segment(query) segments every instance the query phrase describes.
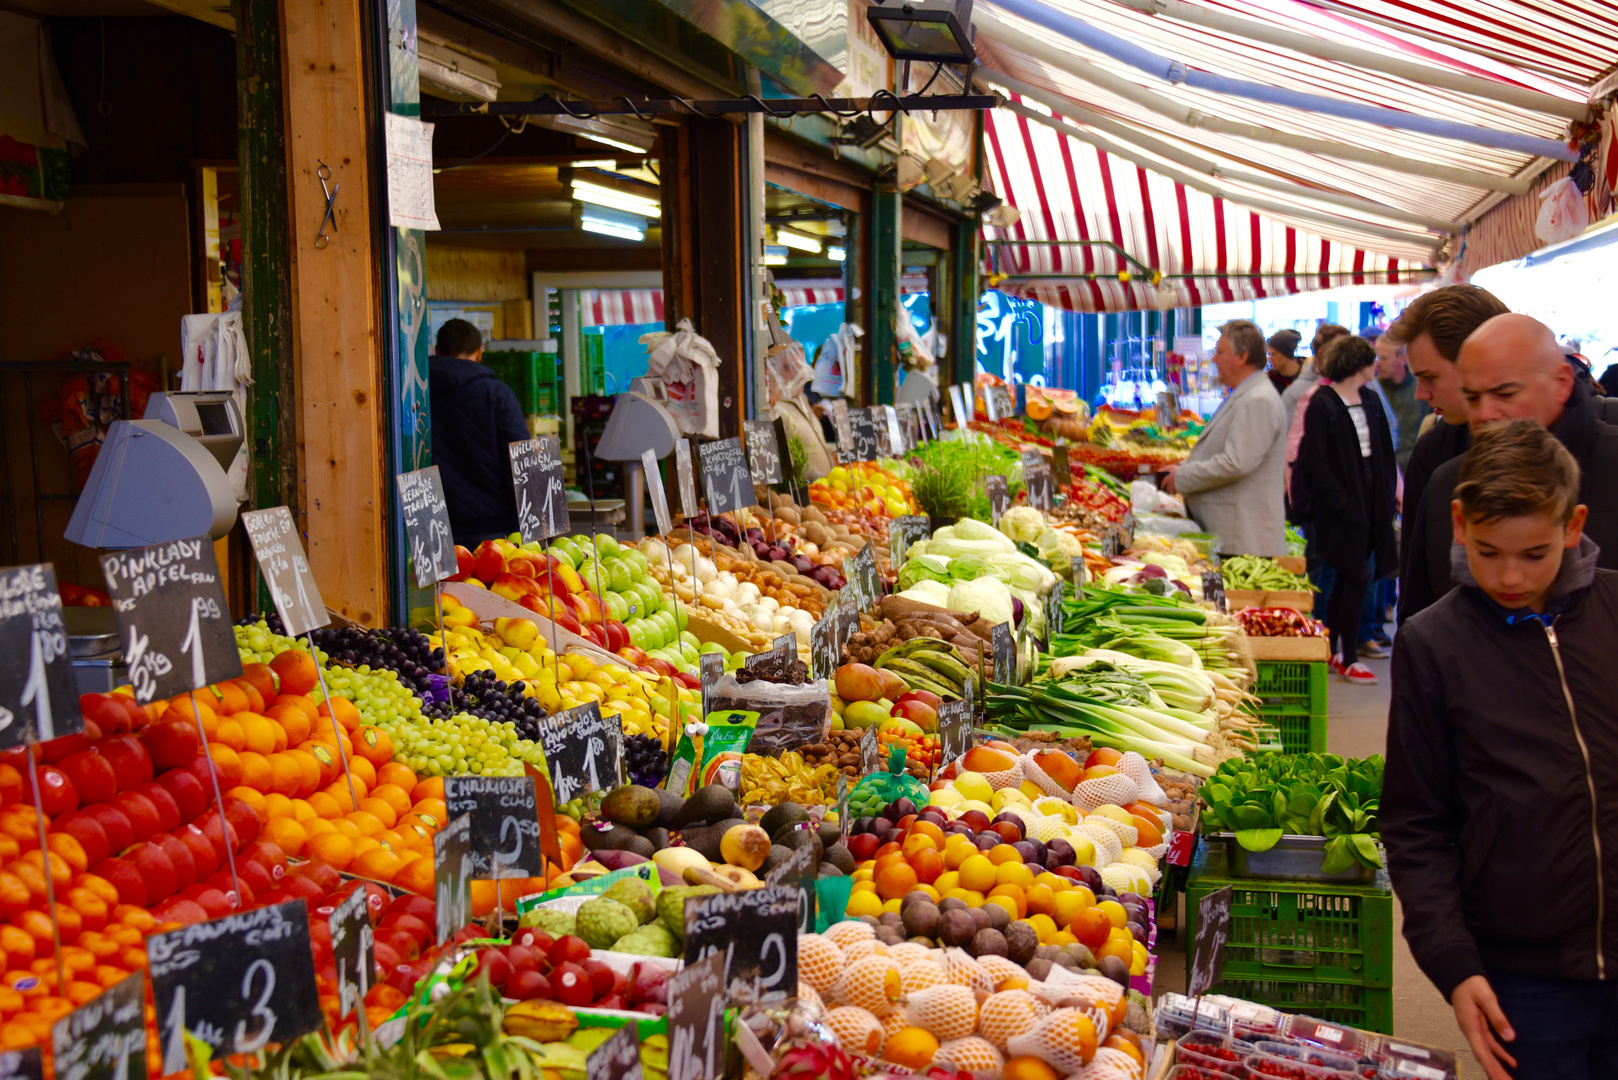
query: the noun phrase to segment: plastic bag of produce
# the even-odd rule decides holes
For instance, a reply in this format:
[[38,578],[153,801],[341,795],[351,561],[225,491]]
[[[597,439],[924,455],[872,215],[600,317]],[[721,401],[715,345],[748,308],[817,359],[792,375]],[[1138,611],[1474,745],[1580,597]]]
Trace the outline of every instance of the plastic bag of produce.
[[894,746],[891,751],[887,770],[879,770],[864,777],[851,793],[850,806],[869,803],[873,804],[880,800],[882,805],[887,805],[901,798],[908,798],[919,806],[926,805],[930,795],[927,786],[914,778],[903,772],[906,753],[903,746]]
[[828,735],[831,710],[826,680],[817,680],[799,685],[781,684],[762,679],[741,683],[730,673],[713,682],[710,701],[712,711],[744,711],[757,713],[758,719],[746,749],[747,753],[771,756],[824,741]]

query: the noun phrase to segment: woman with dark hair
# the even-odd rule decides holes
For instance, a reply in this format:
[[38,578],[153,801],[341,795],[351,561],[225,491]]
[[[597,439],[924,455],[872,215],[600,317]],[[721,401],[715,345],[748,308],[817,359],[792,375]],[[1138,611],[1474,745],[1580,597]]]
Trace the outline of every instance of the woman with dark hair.
[[1386,573],[1398,564],[1393,530],[1397,469],[1391,431],[1379,398],[1367,385],[1374,375],[1377,356],[1374,347],[1360,336],[1348,335],[1335,338],[1316,361],[1326,384],[1309,399],[1291,490],[1294,513],[1313,524],[1314,542],[1321,561],[1333,571],[1334,581],[1327,604],[1326,619],[1335,651],[1331,666],[1338,676],[1352,683],[1375,684],[1376,677],[1357,657],[1360,616],[1373,557],[1377,574]]

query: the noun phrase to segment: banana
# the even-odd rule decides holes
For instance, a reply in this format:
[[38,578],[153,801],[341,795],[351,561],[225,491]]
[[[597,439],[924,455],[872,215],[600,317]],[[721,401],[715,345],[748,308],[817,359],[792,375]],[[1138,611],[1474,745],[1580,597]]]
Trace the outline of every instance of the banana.
[[542,1043],[560,1041],[569,1038],[578,1027],[578,1017],[565,1005],[554,1001],[526,1000],[515,1004],[505,1010],[503,1028],[506,1034],[528,1037]]
[[964,681],[973,674],[971,670],[956,657],[952,651],[936,650],[929,650],[915,654],[914,659],[948,678],[950,682],[964,686]]
[[935,669],[915,660],[901,658],[889,662],[887,669],[898,675],[914,688],[928,689],[935,693],[940,692],[933,687],[941,686],[949,690],[953,696],[958,697],[962,694],[962,687]]
[[948,643],[936,638],[919,637],[906,640],[889,648],[879,657],[874,666],[883,667],[893,659],[903,658],[912,656],[918,652],[941,647],[947,647]]

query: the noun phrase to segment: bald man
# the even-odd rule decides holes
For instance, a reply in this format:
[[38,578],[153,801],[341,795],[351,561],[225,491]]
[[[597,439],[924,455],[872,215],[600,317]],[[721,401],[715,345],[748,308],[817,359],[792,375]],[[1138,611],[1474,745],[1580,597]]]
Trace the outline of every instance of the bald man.
[[[1456,359],[1471,430],[1502,420],[1525,418],[1539,421],[1573,454],[1581,469],[1580,502],[1590,507],[1585,533],[1601,548],[1599,566],[1618,570],[1618,427],[1603,421],[1592,383],[1575,369],[1549,328],[1531,317],[1507,312],[1488,319],[1466,338]],[[1453,531],[1450,506],[1462,459],[1457,457],[1435,468],[1418,508],[1407,507],[1403,528],[1412,532],[1409,561],[1401,584],[1400,621],[1428,606],[1455,586],[1450,572]]]

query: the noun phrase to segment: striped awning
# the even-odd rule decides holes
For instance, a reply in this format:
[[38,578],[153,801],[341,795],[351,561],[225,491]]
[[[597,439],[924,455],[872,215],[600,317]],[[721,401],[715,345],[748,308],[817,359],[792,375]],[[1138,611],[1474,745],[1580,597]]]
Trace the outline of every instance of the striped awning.
[[[1560,145],[1600,142],[1596,125],[1568,118],[1581,111],[1597,85],[1608,96],[1618,50],[1618,0],[1437,0],[1419,5],[1376,0],[984,0],[975,9],[980,84],[1007,92],[1007,105],[988,114],[985,135],[985,185],[1022,213],[1014,227],[984,230],[989,240],[1092,241],[1091,247],[1000,247],[1000,269],[1015,276],[998,287],[1084,310],[1109,310],[1265,296],[1362,281],[1407,281],[1455,264],[1467,232],[1503,203],[1537,203],[1538,175],[1566,176],[1569,166],[1528,149],[1510,149],[1285,103],[1186,84],[1186,72],[1378,109],[1389,119],[1453,123],[1496,132],[1550,155]],[[1155,57],[1140,68],[1058,31],[1067,16]],[[1077,272],[1074,282],[1022,275]],[[1340,47],[1360,50],[1356,57],[1329,59]],[[1387,60],[1405,65],[1397,74],[1376,66]],[[1101,241],[1117,244],[1128,258],[1098,246]],[[1161,272],[1162,289],[1140,284]],[[1136,279],[1119,283],[1119,267]]]
[[[845,302],[844,290],[841,285],[807,286],[792,284],[780,286],[786,307],[839,303]],[[902,294],[922,293],[929,291],[930,286],[927,278],[923,276],[908,276],[901,279],[900,290]]]
[[583,326],[638,325],[664,322],[663,290],[659,289],[636,290],[585,290],[581,293]]

